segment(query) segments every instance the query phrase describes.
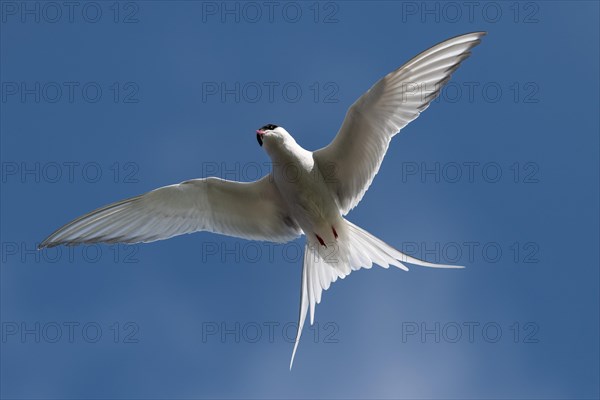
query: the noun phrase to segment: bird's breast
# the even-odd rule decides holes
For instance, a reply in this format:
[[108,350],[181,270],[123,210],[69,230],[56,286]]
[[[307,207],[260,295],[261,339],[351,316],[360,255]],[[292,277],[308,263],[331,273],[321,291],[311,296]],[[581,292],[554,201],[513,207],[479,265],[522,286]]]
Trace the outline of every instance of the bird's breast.
[[304,231],[313,230],[315,226],[320,226],[338,218],[340,214],[336,204],[324,179],[314,162],[310,163],[302,162],[289,162],[279,165],[274,165],[273,171],[276,184],[287,204],[293,216],[297,220]]

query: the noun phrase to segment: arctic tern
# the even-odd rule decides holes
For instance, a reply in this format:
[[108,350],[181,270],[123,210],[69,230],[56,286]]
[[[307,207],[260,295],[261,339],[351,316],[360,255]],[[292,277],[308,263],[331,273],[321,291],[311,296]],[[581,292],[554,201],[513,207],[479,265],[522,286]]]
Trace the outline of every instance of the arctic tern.
[[361,268],[371,268],[374,263],[386,268],[391,265],[407,271],[404,262],[427,267],[458,268],[463,267],[429,263],[404,254],[345,219],[345,215],[359,203],[379,169],[392,137],[423,112],[438,95],[453,73],[486,33],[474,32],[446,40],[421,53],[377,82],[350,107],[335,138],[328,146],[312,152],[302,148],[283,127],[269,124],[256,131],[256,139],[272,160],[272,172],[255,182],[236,182],[213,177],[190,180],[164,187],[102,207],[70,222],[53,233],[40,244],[39,248],[67,245],[99,243],[132,243],[156,241],[187,233],[206,231],[247,239],[277,242],[288,242],[302,235],[306,236],[301,285],[300,311],[296,338],[290,363],[291,370],[307,313],[310,308],[310,323],[314,321],[315,305],[320,303],[322,293],[334,282]]

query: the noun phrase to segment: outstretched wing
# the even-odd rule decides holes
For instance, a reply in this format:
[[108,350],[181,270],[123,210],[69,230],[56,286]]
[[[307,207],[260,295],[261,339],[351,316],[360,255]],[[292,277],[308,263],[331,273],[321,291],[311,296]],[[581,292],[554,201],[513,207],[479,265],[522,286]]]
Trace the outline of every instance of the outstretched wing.
[[425,51],[380,80],[355,102],[349,109],[337,135],[329,145],[314,152],[314,157],[332,192],[337,197],[341,211],[345,215],[359,203],[378,171],[391,139],[405,126],[420,115],[438,95],[440,91],[463,60],[469,57],[471,49],[478,44],[486,32],[474,32],[449,39]]
[[110,243],[120,242],[125,243],[150,242],[197,231],[207,231],[249,239],[279,242],[287,242],[299,236],[303,232],[289,215],[279,192],[272,181],[270,174],[257,181],[248,183],[230,181],[217,178],[194,179],[179,184],[162,187],[142,195],[114,203],[91,212],[58,229],[40,244],[39,248],[56,246],[61,244],[70,245],[105,242]]

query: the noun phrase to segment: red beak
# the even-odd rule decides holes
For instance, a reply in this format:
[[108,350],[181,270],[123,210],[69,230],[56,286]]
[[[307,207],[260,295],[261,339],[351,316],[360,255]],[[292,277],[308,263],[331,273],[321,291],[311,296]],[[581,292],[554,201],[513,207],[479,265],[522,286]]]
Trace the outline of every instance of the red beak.
[[257,130],[256,129],[256,134],[257,140],[260,146],[264,145],[263,144],[263,142],[262,138],[265,133],[265,131],[261,129]]

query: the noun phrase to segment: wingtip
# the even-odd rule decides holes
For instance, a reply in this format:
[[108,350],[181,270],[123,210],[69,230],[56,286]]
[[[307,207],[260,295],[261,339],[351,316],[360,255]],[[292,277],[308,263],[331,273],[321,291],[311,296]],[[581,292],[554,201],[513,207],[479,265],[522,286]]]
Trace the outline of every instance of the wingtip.
[[483,37],[487,35],[489,33],[486,31],[475,31],[456,36],[450,39],[448,39],[448,41],[455,40],[465,40],[473,43],[472,47],[476,46],[481,43]]
[[58,246],[65,243],[60,242],[52,241],[50,237],[45,239],[37,245],[37,250],[42,250],[46,248],[50,248]]
[[474,35],[480,37],[486,36],[489,33],[486,31],[474,31],[458,36],[467,36]]
[[464,39],[468,37],[475,37],[477,41],[478,40],[484,36],[485,36],[489,33],[486,31],[472,31],[474,32],[470,32],[458,35],[450,38],[444,41],[445,42],[455,40],[460,38]]

